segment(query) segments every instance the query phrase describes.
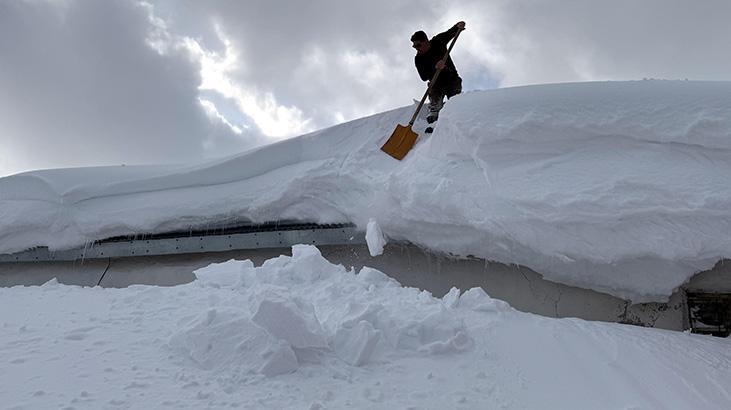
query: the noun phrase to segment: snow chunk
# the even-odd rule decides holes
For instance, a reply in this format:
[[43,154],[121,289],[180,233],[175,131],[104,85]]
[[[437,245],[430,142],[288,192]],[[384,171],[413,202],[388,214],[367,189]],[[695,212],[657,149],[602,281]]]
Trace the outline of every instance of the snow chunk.
[[362,283],[370,287],[380,288],[387,287],[401,287],[400,283],[396,280],[388,276],[382,272],[372,268],[365,266],[360,271],[357,276],[357,279]]
[[277,283],[288,288],[292,286],[301,286],[320,282],[334,276],[340,276],[346,272],[345,268],[340,265],[334,265],[324,258],[317,247],[310,245],[300,245],[292,246],[292,257],[283,256],[265,261],[261,269],[257,270],[261,277],[251,278],[256,283],[266,282],[269,283]]
[[289,344],[281,340],[274,348],[266,351],[262,356],[267,360],[258,371],[268,377],[284,374],[291,373],[297,370],[298,366],[297,357]]
[[211,309],[196,318],[189,326],[171,337],[169,343],[170,347],[179,352],[189,359],[199,368],[209,370],[218,369],[227,365],[235,363],[248,364],[253,371],[263,365],[258,353],[264,351],[272,341],[266,332],[240,312],[234,311],[220,311],[216,309]]
[[232,259],[222,263],[215,263],[193,271],[197,281],[201,286],[217,288],[233,288],[241,282],[242,278],[242,273],[255,266],[251,260],[240,261]]
[[355,366],[361,366],[367,363],[374,351],[381,337],[381,331],[375,329],[369,321],[362,320],[352,328],[341,327],[336,334],[334,340],[334,349],[337,355],[346,362]]
[[397,336],[397,347],[423,352],[430,354],[439,354],[453,352],[458,352],[466,350],[472,346],[472,340],[463,322],[452,314],[447,311],[440,311],[431,314],[417,322],[412,322],[400,329]]
[[458,306],[461,308],[470,309],[476,311],[508,311],[513,309],[508,303],[501,300],[491,298],[482,288],[476,287],[468,290],[459,297]]
[[448,293],[442,298],[442,302],[446,308],[455,308],[459,304],[460,292],[456,287],[452,287]]
[[169,345],[172,349],[188,359],[198,368],[206,370],[219,370],[230,367],[236,367],[245,372],[260,373],[268,377],[294,372],[299,366],[294,352],[287,341],[274,339],[263,329],[252,322],[248,315],[239,311],[220,311],[216,309],[212,309],[196,318],[191,325],[171,337]]
[[369,251],[371,256],[377,256],[382,254],[385,246],[387,242],[383,233],[379,225],[375,219],[371,218],[370,219],[367,226],[366,239]]
[[321,325],[316,316],[312,305],[298,298],[288,298],[278,294],[270,293],[259,303],[256,311],[251,320],[260,326],[273,336],[286,341],[295,348],[324,348],[328,346],[325,339]]
[[437,354],[455,353],[465,351],[473,346],[473,340],[468,336],[466,332],[460,330],[453,336],[444,341],[440,340],[427,344],[420,348],[421,351],[425,351],[432,355]]

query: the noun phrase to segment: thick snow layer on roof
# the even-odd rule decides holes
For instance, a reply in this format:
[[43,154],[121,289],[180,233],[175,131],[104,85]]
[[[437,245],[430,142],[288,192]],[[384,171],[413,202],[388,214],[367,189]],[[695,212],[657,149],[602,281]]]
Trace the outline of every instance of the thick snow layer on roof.
[[[433,134],[424,136],[401,163],[379,151],[397,123],[406,124],[414,108],[410,106],[343,124],[209,163],[192,166],[146,167],[114,167],[36,171],[0,179],[0,252],[11,252],[42,244],[55,249],[76,246],[95,239],[129,233],[159,231],[232,221],[266,221],[292,219],[319,222],[354,222],[364,230],[372,219],[389,240],[407,240],[437,251],[525,265],[554,280],[641,301],[662,300],[697,271],[709,268],[718,260],[731,254],[731,82],[640,81],[543,85],[466,93],[448,101]],[[420,133],[426,125],[420,118],[413,128]]]

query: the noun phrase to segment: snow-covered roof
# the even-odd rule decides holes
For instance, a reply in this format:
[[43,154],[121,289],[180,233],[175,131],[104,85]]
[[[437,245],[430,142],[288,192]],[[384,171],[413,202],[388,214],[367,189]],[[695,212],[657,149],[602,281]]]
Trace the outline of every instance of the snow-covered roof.
[[[394,160],[379,149],[398,123],[406,124],[415,107],[407,106],[201,165],[148,167],[126,166],[33,171],[0,179],[0,252],[15,252],[35,245],[60,249],[111,236],[140,232],[157,232],[226,221],[262,222],[285,219],[324,223],[352,222],[364,229],[372,218],[390,240],[406,240],[436,251],[525,265],[554,280],[641,301],[663,299],[696,272],[731,254],[731,82],[641,81],[542,85],[465,93],[448,101],[433,134],[422,137],[403,162]],[[426,125],[421,117],[413,128],[420,133]]]

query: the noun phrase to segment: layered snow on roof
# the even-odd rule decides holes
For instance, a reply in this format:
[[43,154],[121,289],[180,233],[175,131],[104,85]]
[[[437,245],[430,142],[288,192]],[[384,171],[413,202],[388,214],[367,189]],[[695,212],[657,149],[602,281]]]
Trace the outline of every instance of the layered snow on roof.
[[197,281],[173,287],[137,286],[121,289],[60,285],[55,279],[42,286],[0,288],[0,397],[7,408],[212,408],[279,409],[493,409],[728,409],[731,405],[731,352],[728,339],[623,325],[568,319],[552,319],[515,311],[504,302],[490,298],[480,287],[461,293],[454,288],[441,299],[414,288],[406,288],[376,269],[364,268],[357,272],[329,263],[313,246],[297,245],[290,256],[279,256],[255,268],[252,262],[231,260],[195,271]]
[[[14,252],[33,246],[72,247],[105,237],[140,232],[155,232],[236,221],[297,220],[326,223],[351,221],[365,230],[370,220],[390,240],[406,240],[439,252],[525,265],[554,280],[641,301],[662,300],[692,275],[731,255],[731,82],[639,81],[544,85],[473,92],[457,96],[447,103],[433,134],[422,137],[403,162],[395,160],[379,150],[398,122],[405,125],[414,109],[410,106],[368,117],[208,163],[190,166],[136,167],[128,166],[37,171],[0,179],[0,252]],[[426,124],[420,118],[413,128],[421,133]]]

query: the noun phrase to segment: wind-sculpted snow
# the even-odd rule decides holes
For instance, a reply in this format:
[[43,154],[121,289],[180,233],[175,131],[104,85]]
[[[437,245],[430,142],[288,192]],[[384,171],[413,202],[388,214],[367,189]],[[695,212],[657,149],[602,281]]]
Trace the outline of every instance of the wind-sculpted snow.
[[[546,85],[473,92],[457,96],[446,104],[433,135],[421,140],[403,161],[395,161],[378,149],[398,123],[406,124],[414,107],[406,107],[344,124],[206,164],[135,171],[135,167],[112,168],[65,170],[39,171],[0,179],[0,251],[15,251],[38,245],[62,248],[113,235],[184,228],[212,223],[292,219],[316,222],[354,222],[364,230],[372,219],[389,240],[407,240],[436,251],[526,265],[552,280],[594,289],[639,301],[662,300],[697,271],[709,268],[731,251],[731,82],[642,81]],[[420,132],[426,124],[419,118],[414,129]]]

